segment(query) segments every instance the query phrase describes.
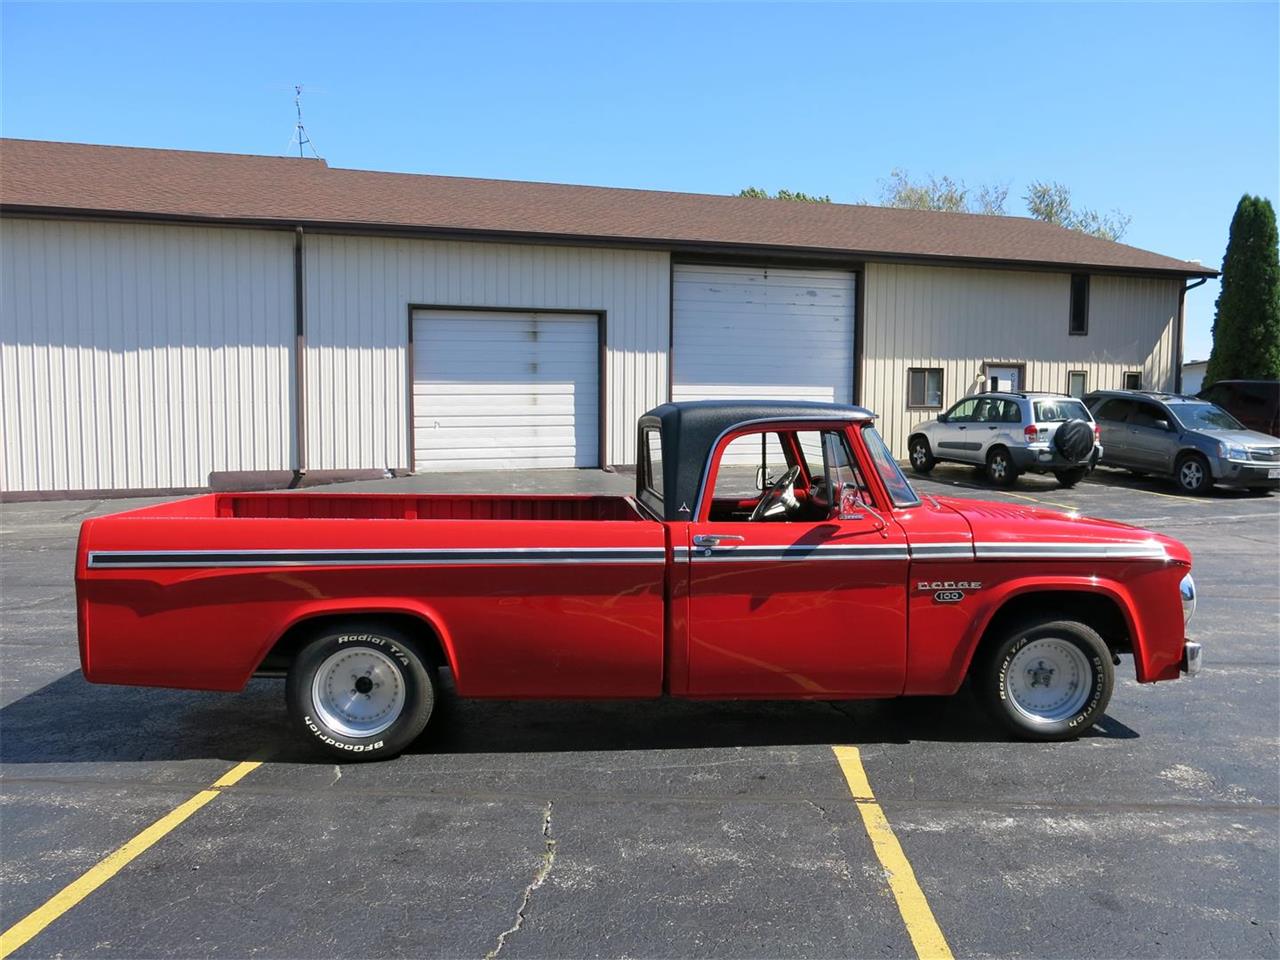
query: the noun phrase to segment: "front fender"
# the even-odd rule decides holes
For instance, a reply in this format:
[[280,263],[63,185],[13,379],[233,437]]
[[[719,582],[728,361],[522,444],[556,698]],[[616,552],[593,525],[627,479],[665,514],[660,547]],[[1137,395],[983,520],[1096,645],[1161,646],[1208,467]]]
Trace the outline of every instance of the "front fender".
[[1014,563],[989,563],[937,578],[981,582],[981,588],[968,593],[960,603],[939,603],[930,591],[912,592],[910,608],[907,680],[905,694],[952,694],[960,687],[986,630],[999,612],[1016,599],[1039,593],[1046,595],[1046,613],[1062,603],[1048,594],[1085,593],[1104,597],[1116,606],[1131,640],[1138,682],[1150,682],[1177,676],[1182,644],[1182,618],[1176,585],[1186,569],[1175,563],[1125,562],[1104,573],[1080,570],[1080,564],[1067,561],[1051,564],[1035,575],[1027,575]]

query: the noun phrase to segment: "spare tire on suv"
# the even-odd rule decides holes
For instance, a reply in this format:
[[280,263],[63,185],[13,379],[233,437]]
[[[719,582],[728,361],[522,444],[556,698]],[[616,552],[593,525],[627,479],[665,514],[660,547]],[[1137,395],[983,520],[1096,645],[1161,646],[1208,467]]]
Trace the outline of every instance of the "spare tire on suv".
[[1062,457],[1072,462],[1079,463],[1088,459],[1094,448],[1095,436],[1093,425],[1087,421],[1080,419],[1073,419],[1062,423],[1055,432],[1052,443],[1055,449]]

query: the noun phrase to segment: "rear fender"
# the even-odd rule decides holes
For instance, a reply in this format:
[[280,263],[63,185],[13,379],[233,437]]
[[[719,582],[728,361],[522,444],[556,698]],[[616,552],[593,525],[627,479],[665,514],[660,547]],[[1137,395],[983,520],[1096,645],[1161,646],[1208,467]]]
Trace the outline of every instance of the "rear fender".
[[422,601],[400,598],[354,597],[329,599],[299,605],[291,618],[272,634],[257,654],[254,664],[255,671],[276,644],[290,631],[309,620],[335,616],[371,616],[390,614],[406,616],[422,621],[438,637],[450,670],[456,682],[459,668],[453,639],[438,611]]

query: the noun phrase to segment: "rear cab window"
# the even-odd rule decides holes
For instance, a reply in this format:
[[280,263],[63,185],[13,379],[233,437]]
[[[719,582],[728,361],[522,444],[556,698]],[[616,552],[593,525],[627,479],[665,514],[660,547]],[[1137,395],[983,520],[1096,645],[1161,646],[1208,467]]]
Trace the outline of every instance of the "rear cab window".
[[642,434],[641,479],[641,491],[655,501],[658,512],[661,517],[664,498],[664,484],[662,438],[660,429],[656,427],[646,427]]

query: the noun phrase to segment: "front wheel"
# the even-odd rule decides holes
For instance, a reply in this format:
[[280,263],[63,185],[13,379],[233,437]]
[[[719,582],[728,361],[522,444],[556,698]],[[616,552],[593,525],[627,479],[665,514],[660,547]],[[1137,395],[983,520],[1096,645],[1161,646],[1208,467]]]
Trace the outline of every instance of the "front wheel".
[[1054,741],[1073,739],[1089,728],[1103,715],[1114,689],[1115,677],[1111,653],[1097,632],[1082,622],[1067,620],[1038,619],[1022,623],[994,641],[975,663],[974,686],[981,700],[994,717],[1020,739]]
[[390,625],[371,622],[351,622],[325,628],[296,656],[286,680],[286,699],[292,721],[328,754],[349,761],[389,758],[401,752],[421,733],[430,718],[437,697],[431,669],[411,639]]

